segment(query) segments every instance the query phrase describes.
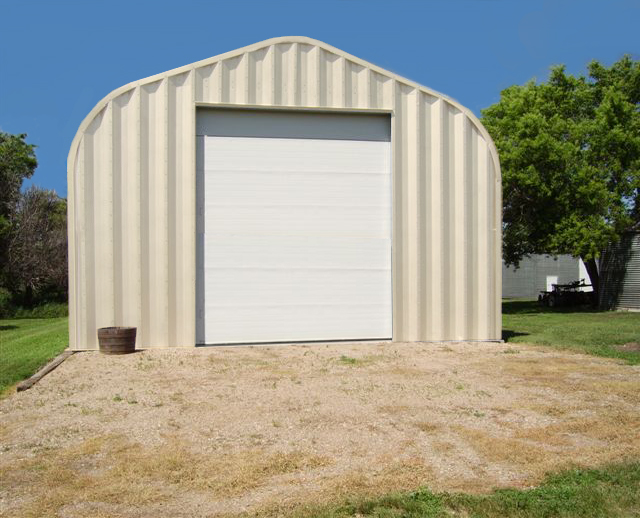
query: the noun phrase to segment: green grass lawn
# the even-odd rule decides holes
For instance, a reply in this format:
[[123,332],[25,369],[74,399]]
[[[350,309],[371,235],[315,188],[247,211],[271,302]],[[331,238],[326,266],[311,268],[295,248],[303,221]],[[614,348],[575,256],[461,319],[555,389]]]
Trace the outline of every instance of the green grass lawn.
[[640,516],[640,462],[631,462],[606,466],[600,469],[585,470],[579,469],[571,470],[550,476],[538,487],[526,490],[498,490],[486,495],[474,495],[458,493],[434,493],[426,489],[408,493],[395,494],[376,499],[306,510],[299,513],[298,518],[344,518],[348,517],[409,518],[477,517],[488,518],[530,518],[573,517],[588,518]]
[[16,383],[29,377],[41,367],[65,349],[68,345],[68,317],[37,319],[0,319],[0,393]]
[[615,347],[632,342],[640,343],[640,313],[599,311],[588,308],[558,308],[552,309],[540,306],[537,301],[505,300],[503,304],[503,339],[508,342],[537,344],[602,356],[624,359],[633,364],[640,364],[640,352],[620,351]]

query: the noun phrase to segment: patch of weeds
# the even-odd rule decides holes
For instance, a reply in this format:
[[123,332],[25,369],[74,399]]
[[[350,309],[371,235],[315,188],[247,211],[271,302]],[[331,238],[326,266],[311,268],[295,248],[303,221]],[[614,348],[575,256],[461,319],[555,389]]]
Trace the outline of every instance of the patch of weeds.
[[117,394],[111,399],[115,402],[119,402],[123,401],[123,398],[118,394]]
[[465,388],[466,387],[462,384],[458,383],[453,387],[457,390],[464,390]]
[[543,410],[544,413],[550,416],[555,417],[561,417],[567,414],[568,410],[564,408],[554,407],[548,407]]
[[170,398],[172,402],[180,403],[184,401],[184,396],[181,392],[178,392],[171,394]]
[[138,401],[134,398],[129,398],[131,399],[127,399],[127,403],[131,405],[134,404],[138,404]]
[[278,428],[282,427],[282,424],[279,422],[274,420],[273,422],[272,420],[272,425],[273,427]]
[[339,363],[346,365],[359,366],[364,366],[369,365],[378,361],[385,358],[384,355],[376,354],[370,354],[359,358],[355,358],[343,355],[338,359]]
[[438,424],[429,422],[419,422],[414,425],[420,430],[426,433],[429,433],[434,432],[441,428],[442,427]]
[[475,410],[474,410],[472,414],[475,417],[480,418],[485,417],[485,413]]
[[508,348],[504,350],[503,349],[502,354],[519,354],[520,352],[519,350],[511,348]]

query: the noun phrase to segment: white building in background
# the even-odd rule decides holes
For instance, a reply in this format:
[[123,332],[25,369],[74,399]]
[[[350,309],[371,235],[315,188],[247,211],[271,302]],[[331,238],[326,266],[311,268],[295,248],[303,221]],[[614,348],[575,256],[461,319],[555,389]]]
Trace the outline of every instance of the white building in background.
[[[502,264],[502,298],[527,298],[536,299],[541,291],[552,291],[552,284],[566,284],[577,281],[584,280],[586,284],[590,284],[590,280],[584,264],[580,259],[567,255],[560,255],[556,257],[545,255],[534,255],[523,258],[518,269]],[[582,288],[582,291],[592,291],[592,287]]]

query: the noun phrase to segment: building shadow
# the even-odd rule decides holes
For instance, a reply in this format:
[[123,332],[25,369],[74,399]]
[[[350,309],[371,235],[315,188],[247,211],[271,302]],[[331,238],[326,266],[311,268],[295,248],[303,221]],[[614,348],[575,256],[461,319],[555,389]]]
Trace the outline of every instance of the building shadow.
[[507,329],[503,329],[502,332],[502,340],[505,342],[509,342],[512,338],[520,336],[526,336],[530,334],[531,333],[522,332],[518,332],[513,330]]

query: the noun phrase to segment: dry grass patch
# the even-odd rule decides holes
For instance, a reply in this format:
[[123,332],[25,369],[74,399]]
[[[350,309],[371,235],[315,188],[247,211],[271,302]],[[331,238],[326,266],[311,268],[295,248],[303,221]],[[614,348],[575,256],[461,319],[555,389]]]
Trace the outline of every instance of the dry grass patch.
[[378,407],[378,411],[381,413],[391,415],[402,415],[415,412],[416,409],[411,407],[411,406],[399,404],[391,404],[387,405],[383,405]]
[[129,480],[142,479],[172,484],[191,490],[201,490],[212,491],[216,497],[227,497],[237,495],[259,486],[272,477],[294,472],[303,469],[311,469],[324,466],[328,463],[326,458],[297,451],[293,452],[268,452],[258,449],[233,453],[215,453],[209,454],[193,453],[186,444],[173,439],[158,451],[151,450],[135,445],[122,452],[113,473],[118,477]]
[[516,467],[526,466],[529,478],[533,480],[538,480],[552,467],[557,467],[559,463],[558,450],[524,439],[505,436],[500,437],[482,430],[469,428],[453,424],[450,429],[455,432],[474,449],[478,457],[490,462]]
[[626,401],[626,402],[635,404],[640,403],[640,379],[634,380],[610,380],[598,380],[581,383],[585,386],[585,390],[592,390],[594,394],[598,394],[603,395],[607,394],[614,395]]
[[598,449],[592,445],[582,453],[581,458],[590,457],[597,459],[619,458],[625,455],[634,456],[640,456],[640,414],[635,414],[616,411],[585,417],[567,417],[555,423],[541,427],[522,429],[515,432],[515,437],[539,442],[543,444],[548,443],[552,440],[564,439],[564,445],[573,442],[570,438],[583,437],[599,441],[604,445]]
[[581,358],[560,357],[526,358],[510,356],[501,361],[502,372],[524,378],[528,380],[551,381],[561,382],[571,380],[577,375],[590,377],[612,375],[618,374],[620,370],[619,366],[611,363],[590,363],[586,369],[585,360]]
[[417,422],[413,424],[423,432],[431,434],[439,431],[443,427],[439,423],[429,422]]
[[[299,451],[287,452],[272,452],[258,449],[228,453],[194,453],[188,443],[171,438],[159,448],[151,448],[130,442],[123,437],[106,436],[85,441],[77,446],[49,452],[34,458],[18,461],[4,468],[1,474],[4,488],[9,491],[22,491],[23,505],[6,515],[30,517],[55,515],[64,507],[83,503],[140,506],[153,504],[175,498],[176,488],[188,492],[204,492],[217,499],[240,495],[267,482],[273,477],[326,466],[329,462],[326,458]],[[85,516],[96,516],[93,511]]]
[[382,458],[377,463],[369,469],[361,469],[330,480],[325,491],[325,497],[332,495],[339,497],[347,497],[351,495],[362,495],[375,496],[410,487],[417,487],[431,483],[435,478],[434,470],[422,458],[413,457],[397,460]]
[[413,487],[418,487],[432,484],[436,479],[433,469],[421,458],[414,457],[401,459],[379,458],[375,465],[368,469],[359,469],[337,476],[331,476],[319,481],[315,489],[284,501],[280,499],[267,501],[262,505],[248,513],[233,514],[229,516],[258,517],[269,517],[296,516],[300,513],[304,514],[306,510],[350,499],[357,495],[358,498],[373,498],[389,493]]
[[12,431],[15,428],[10,423],[6,422],[0,422],[0,440],[2,440],[10,436]]
[[601,397],[618,397],[627,402],[635,404],[640,403],[640,377],[636,376],[631,378],[629,373],[621,379],[620,366],[613,364],[603,364],[593,363],[585,366],[583,361],[576,359],[544,358],[540,359],[510,359],[502,363],[501,368],[502,372],[539,387],[551,388],[560,391],[582,392]]
[[549,425],[529,427],[520,424],[507,435],[498,436],[493,432],[456,425],[451,426],[451,430],[455,432],[474,449],[478,456],[490,462],[504,465],[520,471],[526,466],[526,483],[536,483],[550,470],[564,469],[575,464],[594,466],[600,463],[640,456],[640,415],[617,411],[588,416],[566,416]]
[[142,505],[165,500],[171,497],[166,488],[152,487],[140,480],[122,479],[116,475],[109,459],[105,459],[104,448],[117,451],[126,447],[121,439],[112,437],[105,437],[98,439],[93,439],[75,447],[49,451],[37,457],[15,462],[3,468],[1,475],[4,488],[10,492],[20,493],[22,505],[17,508],[10,509],[6,516],[20,516],[26,518],[48,516],[56,516],[65,506],[80,502],[103,502],[111,504]]

